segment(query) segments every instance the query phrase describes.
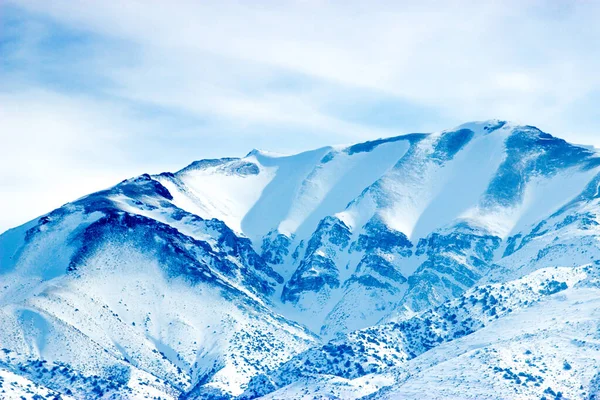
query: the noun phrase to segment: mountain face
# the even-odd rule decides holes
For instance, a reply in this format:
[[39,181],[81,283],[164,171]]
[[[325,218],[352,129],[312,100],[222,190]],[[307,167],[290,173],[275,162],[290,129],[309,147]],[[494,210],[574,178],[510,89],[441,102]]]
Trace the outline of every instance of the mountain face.
[[343,147],[327,147],[287,157],[254,150],[244,157],[197,161],[177,172],[138,176],[68,204],[0,236],[0,397],[229,399],[234,398],[420,398],[528,398],[600,398],[600,171],[600,154],[592,148],[575,146],[532,127],[493,120],[430,134],[411,134]]

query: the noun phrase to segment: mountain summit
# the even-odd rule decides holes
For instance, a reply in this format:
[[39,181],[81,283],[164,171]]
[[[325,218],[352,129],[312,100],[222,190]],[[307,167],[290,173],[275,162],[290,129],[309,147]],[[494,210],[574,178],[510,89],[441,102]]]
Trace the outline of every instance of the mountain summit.
[[326,147],[289,156],[253,150],[244,157],[201,160],[175,172],[138,176],[73,202],[0,235],[0,398],[32,394],[51,398],[181,398],[198,399],[249,398],[417,398],[429,389],[432,398],[592,398],[600,393],[598,327],[600,311],[600,193],[600,155],[592,148],[574,145],[534,128],[492,119],[430,134],[416,133],[346,146]]

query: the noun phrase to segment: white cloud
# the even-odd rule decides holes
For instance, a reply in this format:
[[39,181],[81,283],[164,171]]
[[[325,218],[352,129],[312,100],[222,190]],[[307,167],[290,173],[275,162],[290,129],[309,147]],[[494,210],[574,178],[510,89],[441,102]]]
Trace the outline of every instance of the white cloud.
[[[291,101],[290,108],[266,106],[262,98],[267,90],[250,99],[255,108],[242,99],[231,100],[227,95],[235,96],[254,79],[262,79],[286,71],[351,87],[373,89],[429,106],[442,108],[461,119],[499,116],[512,119],[533,119],[542,124],[562,126],[554,117],[561,106],[585,95],[600,84],[600,77],[596,74],[600,61],[592,48],[600,36],[595,20],[600,14],[597,2],[509,1],[474,2],[468,1],[430,2],[334,2],[308,1],[286,2],[150,2],[145,1],[78,3],[67,1],[48,2],[37,0],[24,2],[33,10],[49,14],[63,23],[134,43],[140,50],[139,63],[113,76],[122,86],[123,91],[139,97],[149,96],[159,104],[183,103],[189,107],[214,105],[216,113],[231,112],[233,117],[284,118],[302,114]],[[306,104],[312,104],[315,98],[309,95]]]
[[69,97],[43,91],[0,94],[0,120],[2,124],[2,145],[0,149],[0,185],[1,189],[0,204],[0,231],[40,215],[69,201],[122,180],[124,173],[141,173],[143,166],[136,168],[125,162],[125,139],[131,125],[121,120],[118,110],[89,99]]

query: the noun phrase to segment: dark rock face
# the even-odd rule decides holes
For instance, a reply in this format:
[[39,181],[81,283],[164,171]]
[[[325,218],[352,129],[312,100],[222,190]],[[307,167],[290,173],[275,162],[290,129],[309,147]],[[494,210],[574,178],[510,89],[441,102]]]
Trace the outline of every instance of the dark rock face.
[[450,298],[460,296],[464,291],[473,286],[486,272],[492,268],[494,251],[501,245],[501,239],[494,236],[482,235],[466,227],[446,234],[433,233],[428,238],[420,240],[416,253],[417,256],[425,256],[426,260],[422,263],[413,275],[408,278],[409,289],[402,302],[415,311],[420,311],[427,308],[432,304],[438,304]]
[[286,256],[288,256],[290,250],[289,248],[292,242],[292,238],[274,231],[272,231],[263,238],[261,249],[262,252],[261,257],[267,262],[274,265],[278,265],[283,263]]
[[239,161],[241,162],[236,162],[231,164],[228,169],[230,173],[242,176],[253,175],[258,175],[260,171],[259,167],[255,164],[250,162],[243,162]]
[[[402,307],[418,312],[462,294],[477,283],[493,266],[494,252],[502,244],[499,237],[484,234],[465,225],[459,225],[445,233],[434,233],[421,240],[416,248],[404,234],[390,228],[378,217],[374,217],[365,225],[356,239],[351,243],[351,235],[347,226],[337,219],[330,217],[323,220],[311,238],[303,258],[295,272],[283,289],[282,301],[296,303],[304,292],[320,293],[325,289],[343,289],[344,297],[371,295],[371,304],[362,307],[360,314],[374,306],[373,312]],[[346,266],[353,268],[347,280],[341,281],[340,262],[335,260],[342,254],[363,253],[357,264]],[[352,311],[338,304],[328,317],[341,327],[346,319],[353,320]],[[401,266],[414,256],[423,259],[414,273],[408,277],[401,273]],[[331,327],[323,326],[321,334],[330,334]]]
[[397,250],[409,257],[412,253],[410,249],[414,246],[404,233],[393,230],[386,226],[384,222],[379,217],[374,217],[364,226],[364,232],[360,234],[357,242],[353,243],[352,248],[353,251],[361,251],[372,252],[375,250],[380,250],[386,252]]
[[337,252],[348,247],[351,235],[348,227],[339,219],[332,217],[328,217],[321,221],[315,232],[312,236],[307,246],[304,257],[299,266],[291,278],[284,287],[282,294],[282,301],[287,302],[297,302],[301,293],[310,291],[314,292],[318,292],[326,286],[330,288],[336,288],[340,286],[339,273],[335,260]]
[[412,256],[414,246],[402,232],[395,231],[386,226],[380,218],[374,217],[366,224],[358,238],[351,246],[351,251],[364,253],[353,274],[344,284],[345,289],[354,286],[360,286],[373,289],[381,289],[393,294],[399,293],[401,285],[408,281],[400,272],[397,266],[387,260],[396,256],[403,258]]
[[297,302],[300,294],[304,292],[320,292],[326,285],[331,288],[336,288],[340,286],[338,275],[338,269],[333,261],[321,255],[313,255],[301,263],[299,268],[285,286],[282,298],[283,302]]
[[508,121],[497,120],[493,122],[491,122],[484,127],[484,130],[489,133],[490,133],[499,129],[505,126],[507,122]]
[[423,139],[428,135],[425,134],[414,133],[412,134],[404,135],[391,138],[381,139],[376,140],[354,145],[345,150],[350,155],[357,153],[365,152],[369,152],[371,151],[381,144],[405,140],[409,141],[411,144],[419,141]]
[[474,136],[474,131],[467,129],[461,129],[461,130],[445,133],[436,144],[432,157],[440,164],[453,159],[457,153],[469,143]]
[[394,265],[381,256],[376,254],[366,254],[361,260],[356,269],[356,271],[344,284],[345,288],[355,283],[364,287],[383,289],[391,293],[398,293],[400,289],[395,285],[400,285],[406,283],[407,279],[402,275]]

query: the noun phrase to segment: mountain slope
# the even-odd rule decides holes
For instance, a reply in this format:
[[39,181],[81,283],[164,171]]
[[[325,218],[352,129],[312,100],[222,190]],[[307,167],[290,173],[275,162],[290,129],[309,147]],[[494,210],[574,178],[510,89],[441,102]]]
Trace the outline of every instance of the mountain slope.
[[[281,278],[255,253],[247,239],[239,238],[220,221],[202,219],[172,206],[169,192],[150,176],[142,176],[69,204],[35,221],[2,236],[3,261],[2,269],[0,346],[17,355],[5,361],[4,367],[15,372],[41,360],[69,366],[63,377],[66,384],[55,378],[39,377],[47,387],[62,392],[67,388],[87,393],[93,387],[99,392],[127,392],[136,379],[161,382],[163,395],[212,391],[236,394],[250,376],[275,364],[314,343],[315,336],[270,311],[270,295]],[[99,384],[87,384],[88,379],[100,379]],[[114,370],[120,371],[116,382]],[[83,380],[80,388],[74,383]]]
[[598,263],[578,268],[550,268],[537,271],[516,281],[474,288],[459,298],[412,318],[354,332],[341,339],[299,355],[268,376],[255,378],[246,393],[250,396],[272,392],[264,398],[361,398],[365,396],[394,399],[418,398],[426,392],[428,398],[437,399],[590,398],[600,395],[598,358],[600,350],[598,338],[598,320],[600,309],[600,269]]

